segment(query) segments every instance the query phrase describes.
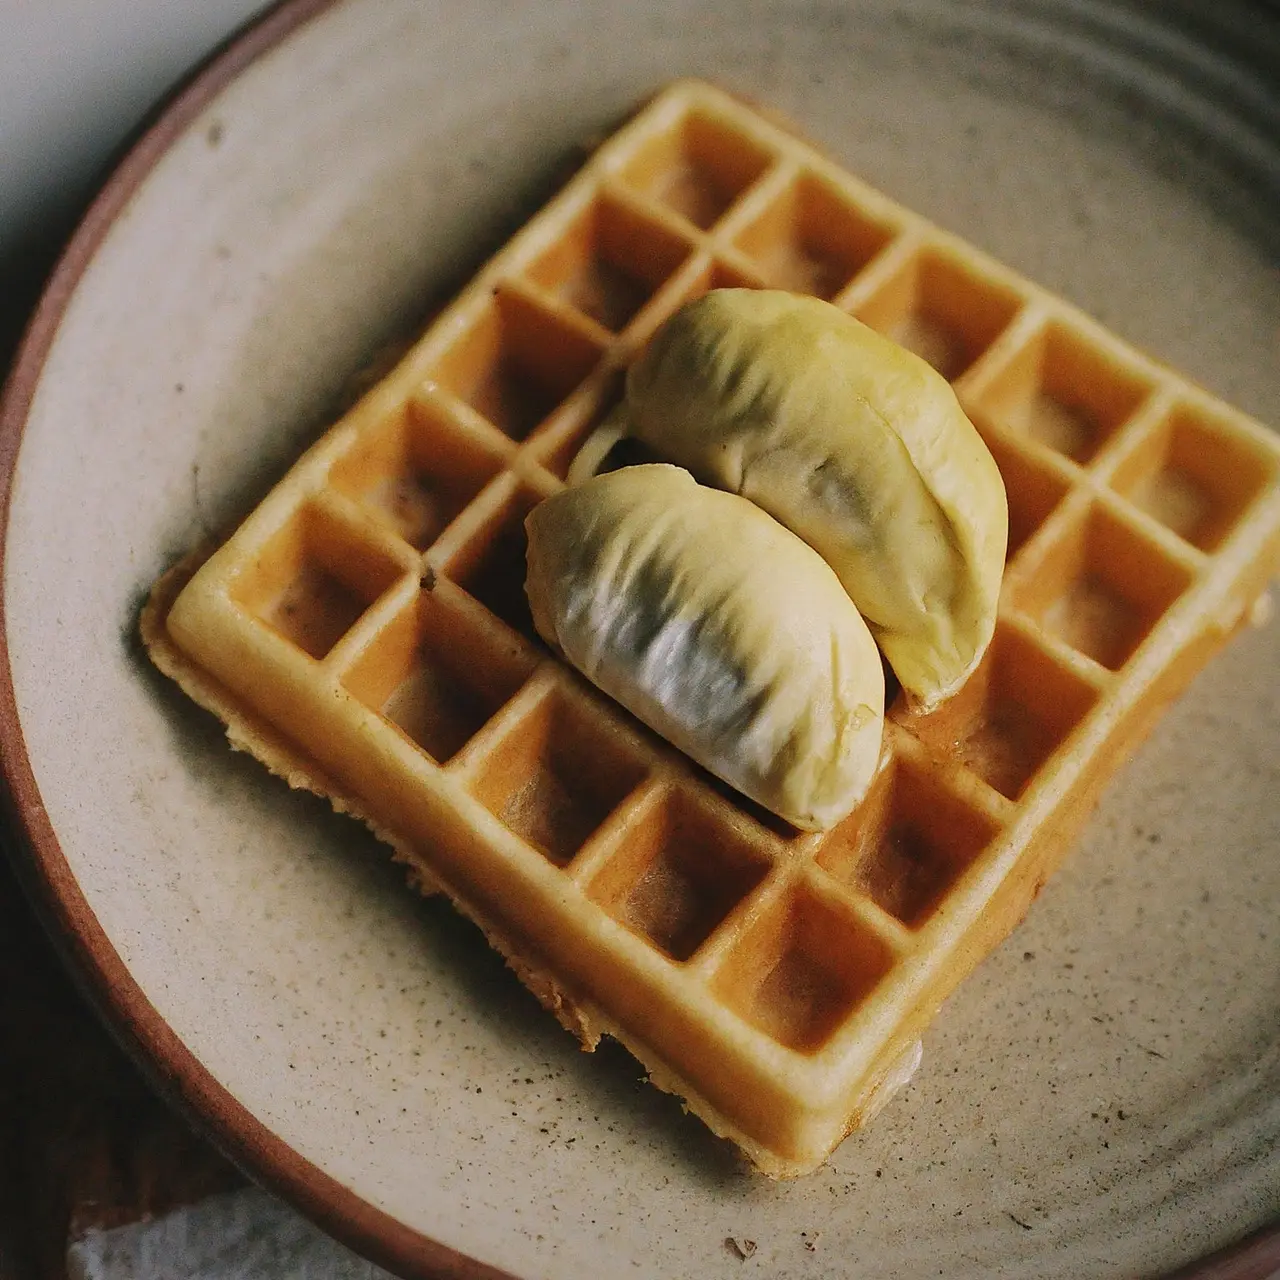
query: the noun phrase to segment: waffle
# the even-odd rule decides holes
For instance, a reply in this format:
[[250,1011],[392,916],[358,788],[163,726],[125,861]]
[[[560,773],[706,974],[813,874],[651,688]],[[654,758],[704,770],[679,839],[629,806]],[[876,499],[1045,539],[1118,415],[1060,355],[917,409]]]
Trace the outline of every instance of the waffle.
[[[1079,312],[846,174],[776,123],[710,86],[684,81],[652,100],[491,260],[390,373],[316,443],[223,546],[182,563],[156,586],[141,625],[154,660],[272,769],[371,823],[425,888],[442,887],[586,1049],[608,1033],[629,1047],[653,1078],[772,1176],[809,1172],[877,1109],[918,1060],[920,1035],[948,993],[1021,919],[1111,775],[1163,709],[1262,600],[1280,550],[1280,449],[1271,433],[1124,344]],[[780,287],[823,296],[929,359],[951,382],[1000,466],[1010,501],[1009,553],[995,638],[980,669],[954,699],[927,717],[890,705],[879,771],[864,803],[829,833],[802,834],[730,792],[597,693],[538,643],[523,591],[525,514],[560,486],[576,451],[618,402],[622,369],[679,303],[719,285]]]

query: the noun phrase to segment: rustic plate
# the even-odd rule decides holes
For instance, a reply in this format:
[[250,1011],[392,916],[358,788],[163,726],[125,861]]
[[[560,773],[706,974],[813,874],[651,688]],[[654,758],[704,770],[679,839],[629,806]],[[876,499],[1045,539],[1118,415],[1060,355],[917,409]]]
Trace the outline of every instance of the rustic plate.
[[226,750],[217,727],[150,670],[135,639],[135,615],[150,581],[180,553],[247,507],[327,420],[348,377],[524,218],[573,148],[672,76],[701,73],[778,108],[870,181],[1051,287],[1265,421],[1280,422],[1280,36],[1262,7],[1220,5],[1213,20],[1120,5],[877,0],[860,5],[664,1],[510,6],[498,0],[288,2],[204,70],[137,145],[92,208],[50,286],[6,392],[0,448],[5,511],[0,734],[26,880],[105,1013],[158,1076],[247,1168],[355,1247],[405,1272],[457,1275],[872,1276],[1157,1275],[1246,1235],[1280,1214],[1280,625],[1241,636],[1192,689],[1112,788],[1075,854],[1017,933],[950,1002],[926,1040],[925,1066],[893,1106],[810,1179],[778,1186],[752,1176],[616,1050],[584,1057],[448,907],[416,900],[365,834]]

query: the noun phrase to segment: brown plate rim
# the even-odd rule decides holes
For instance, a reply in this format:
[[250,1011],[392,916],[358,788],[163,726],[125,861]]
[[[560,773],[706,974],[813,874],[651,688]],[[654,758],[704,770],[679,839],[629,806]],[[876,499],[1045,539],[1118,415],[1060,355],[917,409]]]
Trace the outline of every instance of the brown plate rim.
[[[165,1098],[255,1181],[286,1199],[327,1233],[375,1263],[404,1276],[448,1280],[518,1280],[512,1273],[495,1269],[409,1227],[376,1208],[306,1159],[248,1111],[187,1048],[140,988],[102,928],[68,864],[41,798],[27,752],[12,680],[3,595],[0,591],[0,811],[5,846],[24,890],[76,982],[117,1039]],[[26,421],[47,358],[73,294],[118,215],[194,119],[249,66],[334,5],[335,0],[281,0],[223,44],[168,96],[101,186],[62,253],[32,315],[0,397],[0,588],[5,580],[12,483]],[[1280,1222],[1176,1272],[1169,1280],[1262,1280],[1280,1273]]]

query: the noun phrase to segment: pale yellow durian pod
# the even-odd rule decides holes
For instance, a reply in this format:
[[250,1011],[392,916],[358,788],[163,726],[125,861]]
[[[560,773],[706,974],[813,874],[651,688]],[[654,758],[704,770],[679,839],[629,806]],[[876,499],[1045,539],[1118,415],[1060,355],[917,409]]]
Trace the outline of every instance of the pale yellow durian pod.
[[711,773],[802,829],[824,830],[843,818],[862,798],[878,766],[882,737],[885,688],[882,661],[866,625],[829,566],[805,543],[745,498],[699,485],[681,467],[659,464],[630,467],[588,480],[544,500],[529,513],[526,589],[537,631],[598,687]]
[[1008,520],[1004,484],[993,459],[945,380],[927,363],[825,301],[777,291],[716,290],[686,305],[666,323],[628,373],[625,404],[600,437],[586,445],[569,478],[573,483],[595,468],[612,437],[624,432],[648,445],[659,457],[686,467],[702,482],[747,497],[805,540],[830,565],[864,618],[915,709],[928,710],[955,692],[973,671],[992,638],[1006,549]]

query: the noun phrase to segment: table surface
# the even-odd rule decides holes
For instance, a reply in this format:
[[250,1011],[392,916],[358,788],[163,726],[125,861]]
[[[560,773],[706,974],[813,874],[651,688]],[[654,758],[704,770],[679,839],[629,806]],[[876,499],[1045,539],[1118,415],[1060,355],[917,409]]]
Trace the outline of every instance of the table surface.
[[244,1184],[242,1176],[159,1099],[81,999],[21,893],[7,859],[0,859],[0,1280],[63,1280],[67,1242],[89,1229],[136,1221]]

